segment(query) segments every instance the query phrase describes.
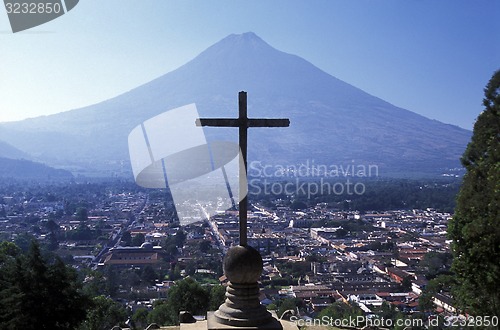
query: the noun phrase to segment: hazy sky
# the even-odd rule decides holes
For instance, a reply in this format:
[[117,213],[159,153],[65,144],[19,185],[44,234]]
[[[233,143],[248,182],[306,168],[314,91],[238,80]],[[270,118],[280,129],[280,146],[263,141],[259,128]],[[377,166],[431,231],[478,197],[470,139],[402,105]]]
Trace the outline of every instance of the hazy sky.
[[340,1],[324,0],[253,1],[123,0],[82,0],[74,9],[58,19],[24,32],[12,34],[5,9],[0,8],[0,122],[16,120],[70,110],[102,101],[122,93],[175,69],[193,58],[209,46],[232,33],[254,32],[275,48],[304,58],[326,72],[388,102],[431,118],[470,129],[482,108],[483,88],[495,70],[500,69],[500,0],[416,0]]

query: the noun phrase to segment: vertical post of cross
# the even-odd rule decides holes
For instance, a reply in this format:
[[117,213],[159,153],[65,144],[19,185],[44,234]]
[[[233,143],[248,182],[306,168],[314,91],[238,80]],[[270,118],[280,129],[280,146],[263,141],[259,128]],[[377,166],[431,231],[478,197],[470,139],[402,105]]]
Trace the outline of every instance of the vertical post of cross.
[[[247,190],[247,138],[248,128],[247,105],[247,93],[243,91],[239,91],[239,144],[242,157],[240,159],[240,168],[239,189],[240,193]],[[240,240],[239,245],[243,246],[247,246],[247,225],[248,203],[248,198],[246,193],[244,197],[239,203],[239,236]]]

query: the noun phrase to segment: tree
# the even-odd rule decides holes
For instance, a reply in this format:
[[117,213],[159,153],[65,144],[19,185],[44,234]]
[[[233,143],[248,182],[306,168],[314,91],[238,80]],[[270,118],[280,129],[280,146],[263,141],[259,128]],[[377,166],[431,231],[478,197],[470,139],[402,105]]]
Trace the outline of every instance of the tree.
[[124,246],[131,246],[132,244],[132,239],[131,235],[129,231],[125,231],[122,235],[121,240],[121,245]]
[[21,310],[20,299],[23,296],[18,287],[12,284],[12,277],[16,275],[16,270],[20,269],[16,267],[17,258],[21,253],[21,249],[13,243],[4,241],[0,243],[0,329],[14,329],[15,327],[23,322],[23,317],[19,311]]
[[296,310],[296,303],[295,299],[291,298],[290,298],[282,301],[279,305],[279,307],[277,313],[278,318],[282,318],[280,317],[288,310]]
[[154,284],[157,279],[158,279],[158,275],[155,271],[151,265],[146,265],[142,271],[141,278],[143,281],[149,284]]
[[199,243],[199,250],[203,253],[207,253],[211,248],[211,242],[207,240],[204,240]]
[[134,313],[131,318],[131,320],[134,326],[134,328],[138,328],[142,329],[146,327],[148,323],[148,316],[149,312],[148,309],[144,308],[138,308]]
[[209,306],[209,310],[210,310],[214,311],[218,309],[220,305],[224,302],[226,298],[225,293],[226,295],[226,287],[225,287],[221,285],[216,285],[212,287],[211,286],[210,295]]
[[76,229],[66,232],[66,238],[72,240],[90,240],[94,239],[99,236],[99,232],[98,231],[94,231],[87,225],[83,222],[81,222]]
[[79,207],[76,211],[75,217],[76,215],[76,220],[83,222],[87,221],[88,219],[88,212],[87,208],[83,207]]
[[410,275],[409,275],[404,278],[403,279],[401,283],[401,288],[402,290],[407,292],[412,290],[412,281],[413,277]]
[[80,330],[107,330],[118,324],[126,321],[127,315],[126,309],[120,304],[107,297],[101,295],[93,298],[91,307],[87,311],[87,315],[85,320],[78,329]]
[[131,244],[131,246],[140,246],[145,242],[145,238],[144,234],[140,233],[139,233],[132,237]]
[[54,220],[50,219],[45,224],[45,226],[49,232],[53,233],[57,232],[60,228],[60,227]]
[[428,269],[427,270],[426,276],[428,279],[432,279],[440,274],[444,274],[448,272],[451,264],[452,259],[452,255],[448,252],[440,253],[442,252],[431,251],[426,254],[420,264],[420,265]]
[[448,235],[453,240],[452,247],[454,258],[451,269],[456,273],[457,284],[454,289],[454,296],[460,307],[465,309],[473,315],[500,315],[500,265],[498,261],[500,256],[500,156],[500,70],[495,72],[485,89],[485,97],[483,101],[485,109],[479,116],[474,126],[473,135],[461,160],[463,165],[467,169],[457,200],[457,205],[455,215],[449,224]]
[[19,256],[21,252],[20,248],[15,244],[11,242],[3,241],[1,242],[0,243],[0,266],[2,266],[8,259],[12,260],[12,258]]
[[335,230],[335,234],[337,238],[345,238],[348,234],[349,232],[346,230],[342,228],[339,228],[336,232]]
[[184,269],[187,276],[192,276],[196,273],[197,267],[198,266],[196,261],[195,260],[192,260],[188,261]]
[[105,292],[111,296],[115,296],[118,293],[120,280],[118,275],[112,266],[107,266],[104,271],[105,279],[105,283],[104,288]]
[[193,279],[189,277],[176,283],[169,291],[167,300],[160,300],[155,302],[152,310],[147,317],[148,323],[156,323],[160,325],[174,325],[178,324],[178,316],[180,311],[188,311],[196,315],[202,315],[206,314],[209,303],[209,295],[211,300],[213,296],[218,295],[219,290],[209,293],[204,289]]
[[141,279],[138,273],[135,271],[131,269],[126,269],[121,272],[119,277],[121,283],[127,285],[125,286],[132,287],[139,286],[141,283]]
[[73,269],[68,267],[58,258],[51,260],[42,257],[38,243],[33,241],[30,249],[27,253],[19,255],[14,259],[11,258],[1,264],[0,280],[2,285],[0,291],[0,329],[75,329],[86,316],[86,309],[89,304],[89,298],[81,293],[80,282],[78,282],[76,273]]
[[187,234],[181,229],[178,230],[174,237],[175,239],[175,243],[177,247],[182,248],[186,240],[187,236]]
[[175,317],[172,310],[171,306],[165,301],[156,301],[153,306],[153,310],[148,314],[147,319],[148,323],[155,323],[159,325],[175,325]]
[[96,270],[86,269],[83,274],[85,277],[85,282],[83,288],[84,293],[88,296],[95,297],[100,295],[109,294],[106,290],[106,279],[101,271]]
[[419,307],[421,311],[427,311],[434,310],[433,297],[436,293],[440,293],[444,291],[448,292],[454,284],[456,286],[456,281],[454,276],[450,275],[439,275],[428,282],[419,298]]
[[52,232],[47,235],[47,247],[50,251],[54,251],[58,249],[59,245],[59,242],[55,233]]
[[171,299],[179,301],[183,300],[183,306],[179,306],[179,311],[184,310],[189,311],[196,315],[201,314],[205,314],[208,308],[209,298],[207,293],[205,289],[197,282],[191,278],[187,278],[177,283],[169,293]]
[[381,306],[380,311],[378,315],[379,317],[388,320],[386,319],[390,319],[392,320],[396,319],[398,312],[395,306],[385,301],[384,301]]
[[290,208],[290,209],[295,210],[300,210],[307,209],[307,204],[306,204],[302,201],[295,200],[295,201],[291,203]]
[[19,247],[22,251],[26,252],[29,251],[31,245],[33,241],[36,241],[36,239],[32,234],[24,232],[25,233],[19,233],[14,240],[14,244]]

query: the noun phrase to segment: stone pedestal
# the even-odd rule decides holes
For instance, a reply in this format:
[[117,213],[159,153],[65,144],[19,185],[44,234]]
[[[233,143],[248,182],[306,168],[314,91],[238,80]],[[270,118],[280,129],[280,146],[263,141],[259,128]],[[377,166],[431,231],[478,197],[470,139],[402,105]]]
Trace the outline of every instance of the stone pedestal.
[[236,330],[234,329],[243,330],[272,330],[276,329],[289,330],[300,330],[295,323],[290,321],[284,320],[278,320],[273,311],[273,322],[261,326],[255,327],[236,327],[222,324],[218,323],[215,319],[214,312],[209,312],[207,316],[207,320],[202,321],[198,321],[195,323],[181,323],[178,329],[171,328],[167,330],[205,330],[209,329],[216,330]]
[[225,275],[229,281],[226,291],[226,300],[212,315],[210,312],[207,318],[208,324],[208,329],[214,330],[234,328],[247,329],[282,329],[280,322],[273,317],[264,306],[260,304],[259,295],[260,291],[258,281],[262,273],[263,265],[262,259],[258,251],[249,246],[235,246],[230,248],[224,259],[223,267]]

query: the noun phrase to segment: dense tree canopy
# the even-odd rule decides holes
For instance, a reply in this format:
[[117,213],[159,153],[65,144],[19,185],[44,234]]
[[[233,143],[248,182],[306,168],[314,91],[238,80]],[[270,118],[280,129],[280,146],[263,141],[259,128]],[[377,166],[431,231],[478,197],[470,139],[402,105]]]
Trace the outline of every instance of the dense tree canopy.
[[197,281],[190,277],[188,277],[182,280],[177,281],[173,287],[169,290],[168,299],[155,301],[152,311],[145,316],[143,315],[136,316],[136,318],[142,317],[147,319],[147,323],[156,323],[159,325],[174,325],[179,324],[179,311],[188,311],[195,315],[205,315],[208,310],[215,310],[223,303],[225,296],[225,287],[219,285],[208,288],[202,287]]
[[101,295],[93,298],[91,306],[87,311],[87,316],[84,322],[80,325],[79,330],[109,330],[114,326],[119,324],[127,319],[127,310],[120,304],[107,297]]
[[[460,180],[456,178],[448,178],[437,179],[395,179],[359,180],[367,190],[362,194],[322,194],[302,195],[294,196],[295,200],[289,204],[290,208],[295,209],[299,209],[325,202],[329,204],[330,207],[343,210],[375,211],[382,211],[394,209],[418,209],[433,208],[445,212],[452,212],[456,205],[455,201],[460,185]],[[281,199],[286,201],[289,197],[285,195],[265,194],[249,193],[250,200],[258,202],[267,207],[275,207],[274,201]],[[276,185],[293,184],[293,182],[287,182],[276,183]],[[335,184],[332,180],[331,184]]]
[[462,158],[462,162],[467,171],[457,201],[456,213],[449,226],[449,235],[453,242],[454,259],[452,269],[456,273],[457,285],[454,292],[456,299],[460,306],[468,311],[473,315],[500,315],[500,217],[499,213],[500,205],[500,71],[496,71],[485,89],[485,97],[483,101],[485,109],[479,116],[475,124],[472,138]]
[[29,251],[23,254],[14,244],[7,242],[0,243],[0,329],[74,329],[86,317],[86,309],[89,305],[89,299],[81,293],[80,286],[74,270],[64,265],[59,258],[48,259],[43,257],[38,244],[34,240]]

